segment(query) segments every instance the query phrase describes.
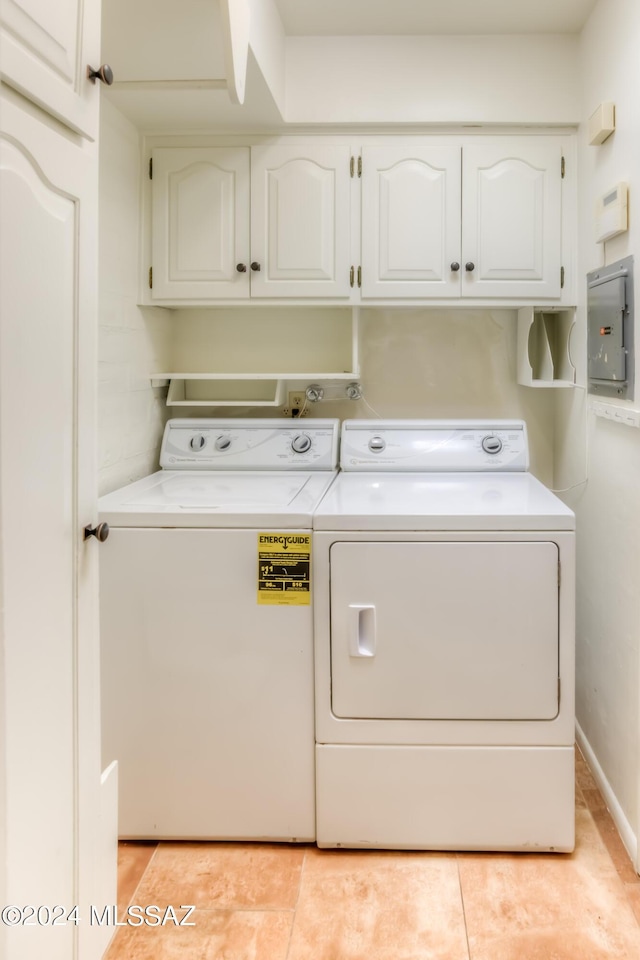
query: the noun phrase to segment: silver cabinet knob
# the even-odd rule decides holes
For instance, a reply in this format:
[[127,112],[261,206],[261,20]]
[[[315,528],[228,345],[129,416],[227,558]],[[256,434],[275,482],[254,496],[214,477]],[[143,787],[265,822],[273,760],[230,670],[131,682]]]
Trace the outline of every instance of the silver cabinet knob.
[[238,263],[236,266],[236,271],[239,273],[244,273],[248,270],[246,264],[242,263]]
[[452,272],[456,272],[460,270],[460,263],[455,261],[451,263],[450,268]]
[[87,65],[87,77],[94,85],[96,80],[99,80],[103,82],[107,85],[111,85],[113,82],[113,72],[111,68],[108,64],[102,64],[96,71],[89,65]]
[[100,522],[94,528],[89,525],[84,528],[83,537],[84,540],[94,537],[101,543],[105,542],[109,535],[109,525],[105,522]]
[[256,261],[252,261],[250,267],[251,265],[251,270],[255,272],[259,272],[261,269],[261,264]]
[[206,441],[204,436],[201,434],[192,437],[190,441],[190,447],[195,451],[201,450],[205,445]]
[[465,263],[465,270],[468,272],[472,272],[475,268],[475,264],[470,261]]

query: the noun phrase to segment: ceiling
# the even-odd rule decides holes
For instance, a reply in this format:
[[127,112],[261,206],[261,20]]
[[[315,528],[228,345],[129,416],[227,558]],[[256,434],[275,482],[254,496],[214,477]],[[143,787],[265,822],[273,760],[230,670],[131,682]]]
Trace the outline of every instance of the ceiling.
[[275,0],[288,36],[412,35],[455,34],[465,35],[551,33],[579,33],[597,0]]

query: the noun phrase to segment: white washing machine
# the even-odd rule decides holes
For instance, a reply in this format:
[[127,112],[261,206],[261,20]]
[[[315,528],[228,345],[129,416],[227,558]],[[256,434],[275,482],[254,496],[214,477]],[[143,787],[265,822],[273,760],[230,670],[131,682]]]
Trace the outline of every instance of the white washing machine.
[[100,518],[112,528],[100,556],[103,732],[103,762],[119,761],[119,833],[125,838],[314,840],[315,824],[312,608],[310,588],[311,515],[337,473],[338,420],[175,420],[167,422],[158,472],[100,499]]
[[529,472],[526,426],[522,421],[346,421],[341,431],[341,473],[314,514],[317,834],[318,846],[479,850],[572,850],[574,845],[574,514]]

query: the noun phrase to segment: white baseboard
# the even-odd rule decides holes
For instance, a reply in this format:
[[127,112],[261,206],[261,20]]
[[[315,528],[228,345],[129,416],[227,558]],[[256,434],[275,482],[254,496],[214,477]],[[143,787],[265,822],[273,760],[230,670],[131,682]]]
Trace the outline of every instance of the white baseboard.
[[620,805],[614,792],[601,767],[591,746],[578,722],[576,720],[576,737],[577,743],[592,773],[626,849],[635,867],[636,871],[640,873],[638,839]]

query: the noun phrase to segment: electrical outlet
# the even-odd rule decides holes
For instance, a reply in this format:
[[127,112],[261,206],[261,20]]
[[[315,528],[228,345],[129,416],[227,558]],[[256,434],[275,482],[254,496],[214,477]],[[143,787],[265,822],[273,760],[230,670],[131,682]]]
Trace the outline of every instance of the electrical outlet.
[[284,417],[290,417],[294,418],[306,415],[306,395],[304,391],[290,391],[287,395],[287,404],[283,410]]

